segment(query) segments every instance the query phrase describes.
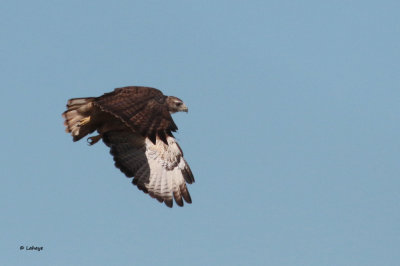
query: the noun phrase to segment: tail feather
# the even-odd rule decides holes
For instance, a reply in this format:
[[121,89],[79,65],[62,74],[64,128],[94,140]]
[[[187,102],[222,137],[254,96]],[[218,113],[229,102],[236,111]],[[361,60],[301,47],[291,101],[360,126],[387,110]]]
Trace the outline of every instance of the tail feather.
[[64,119],[64,124],[66,127],[66,132],[71,134],[73,137],[73,141],[77,141],[91,133],[96,129],[94,125],[90,120],[87,124],[82,124],[82,121],[89,119],[93,109],[93,105],[92,103],[94,99],[92,96],[88,98],[76,98],[68,100],[67,109],[62,115]]

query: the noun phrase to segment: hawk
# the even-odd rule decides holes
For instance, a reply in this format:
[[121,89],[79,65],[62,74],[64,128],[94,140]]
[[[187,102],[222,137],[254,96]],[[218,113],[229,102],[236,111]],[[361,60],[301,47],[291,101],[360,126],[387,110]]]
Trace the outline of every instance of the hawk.
[[172,96],[166,96],[158,89],[148,87],[130,86],[116,89],[99,97],[74,98],[67,101],[67,110],[62,114],[67,133],[71,133],[73,141],[77,141],[97,130],[98,134],[87,139],[90,146],[96,143],[101,139],[109,147],[116,166],[129,178],[133,177],[132,183],[145,193],[156,199],[160,202],[164,202],[169,207],[173,207],[173,198],[178,206],[183,206],[185,200],[188,204],[192,202],[186,183],[191,184],[195,181],[189,166],[183,157],[183,153],[172,133],[178,129],[171,116],[174,112],[188,112],[188,108],[179,98]]

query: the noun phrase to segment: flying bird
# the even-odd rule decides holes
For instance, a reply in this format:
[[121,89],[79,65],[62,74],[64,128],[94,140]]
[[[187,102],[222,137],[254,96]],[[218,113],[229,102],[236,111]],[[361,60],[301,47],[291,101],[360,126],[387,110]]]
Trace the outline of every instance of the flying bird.
[[116,166],[129,178],[133,177],[132,183],[145,193],[156,199],[160,202],[164,202],[169,207],[173,207],[173,198],[178,206],[184,206],[184,201],[188,203],[192,202],[186,183],[191,184],[195,181],[191,169],[183,157],[183,153],[172,133],[178,129],[170,114],[178,112],[188,112],[188,108],[181,99],[173,96],[166,96],[158,89],[148,87],[130,86],[116,89],[99,97],[74,98],[67,101],[67,110],[62,114],[66,128],[66,132],[72,135],[73,141],[77,141],[97,130],[98,134],[87,139],[90,146],[96,143],[101,139],[109,147]]

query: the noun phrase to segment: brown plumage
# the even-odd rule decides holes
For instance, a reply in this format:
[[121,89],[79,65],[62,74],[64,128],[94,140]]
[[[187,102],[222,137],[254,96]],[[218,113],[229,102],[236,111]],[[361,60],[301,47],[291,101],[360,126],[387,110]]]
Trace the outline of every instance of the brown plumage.
[[71,133],[75,142],[96,130],[100,135],[88,138],[89,144],[93,145],[101,139],[110,149],[110,153],[114,156],[115,165],[128,177],[135,177],[132,181],[139,189],[172,208],[174,197],[176,204],[183,207],[183,198],[187,203],[191,203],[191,198],[185,183],[194,183],[194,178],[189,166],[183,157],[182,151],[172,134],[178,129],[170,114],[182,111],[187,112],[188,108],[179,98],[163,95],[161,91],[153,88],[132,86],[128,87],[118,88],[99,97],[78,98],[70,99],[67,104],[67,110],[62,114],[65,120],[66,132]]

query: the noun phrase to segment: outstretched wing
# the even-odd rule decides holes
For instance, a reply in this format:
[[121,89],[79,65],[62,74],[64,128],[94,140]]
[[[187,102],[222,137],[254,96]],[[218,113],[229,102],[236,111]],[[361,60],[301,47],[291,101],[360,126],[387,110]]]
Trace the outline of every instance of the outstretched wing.
[[163,202],[169,207],[173,207],[173,197],[178,206],[183,206],[183,199],[188,203],[192,202],[186,183],[190,184],[194,182],[194,178],[189,166],[183,157],[183,153],[175,139],[172,137],[167,137],[168,145],[157,139],[156,144],[138,134],[127,131],[111,131],[103,134],[103,140],[106,145],[110,147],[110,153],[114,156],[115,166],[118,168],[128,177],[134,177],[132,183],[144,192],[161,202]]
[[172,118],[165,101],[166,97],[162,92],[154,88],[134,86],[118,88],[113,91],[113,92],[105,94],[95,99],[94,104],[98,106],[101,110],[112,114],[123,122],[135,132],[139,132],[144,137],[148,137],[155,145],[157,136],[165,143],[167,143],[167,136],[172,136],[172,132],[174,132],[178,129]]

